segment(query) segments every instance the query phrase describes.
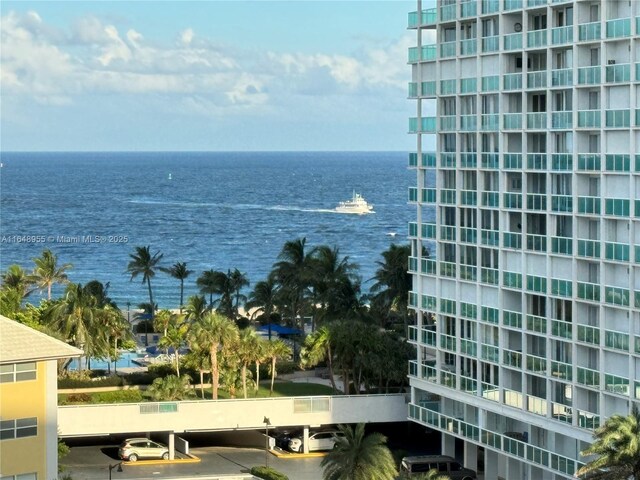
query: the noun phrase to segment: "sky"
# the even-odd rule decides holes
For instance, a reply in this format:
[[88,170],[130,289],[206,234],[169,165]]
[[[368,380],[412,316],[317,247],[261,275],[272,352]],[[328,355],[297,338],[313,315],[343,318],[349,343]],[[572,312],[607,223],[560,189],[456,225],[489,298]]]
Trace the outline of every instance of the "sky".
[[341,0],[245,1],[4,1],[0,2],[0,150],[5,151],[234,151],[301,150],[408,151],[416,141],[407,134],[408,119],[416,109],[406,97],[410,74],[406,49],[415,44],[415,32],[407,31],[407,13],[415,8],[415,1],[345,1]]

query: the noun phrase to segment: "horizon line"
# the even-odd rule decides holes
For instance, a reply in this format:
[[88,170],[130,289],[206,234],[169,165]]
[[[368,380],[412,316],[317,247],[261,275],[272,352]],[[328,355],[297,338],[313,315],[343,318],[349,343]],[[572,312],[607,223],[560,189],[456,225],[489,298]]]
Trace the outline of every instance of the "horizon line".
[[411,150],[10,150],[4,151],[0,150],[0,155],[4,154],[19,153],[406,153]]

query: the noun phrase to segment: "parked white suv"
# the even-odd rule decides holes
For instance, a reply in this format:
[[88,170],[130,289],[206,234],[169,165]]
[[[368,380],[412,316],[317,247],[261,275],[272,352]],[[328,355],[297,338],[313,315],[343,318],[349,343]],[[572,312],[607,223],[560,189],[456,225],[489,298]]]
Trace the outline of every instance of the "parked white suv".
[[[315,451],[330,450],[334,448],[335,441],[337,437],[344,437],[343,433],[337,430],[328,430],[310,433],[309,436],[308,448],[309,452]],[[303,438],[301,433],[299,436],[292,437],[289,441],[288,446],[289,450],[300,453],[304,451]]]
[[167,446],[152,441],[146,438],[130,438],[122,442],[119,449],[119,458],[133,463],[139,459],[169,459],[169,452]]

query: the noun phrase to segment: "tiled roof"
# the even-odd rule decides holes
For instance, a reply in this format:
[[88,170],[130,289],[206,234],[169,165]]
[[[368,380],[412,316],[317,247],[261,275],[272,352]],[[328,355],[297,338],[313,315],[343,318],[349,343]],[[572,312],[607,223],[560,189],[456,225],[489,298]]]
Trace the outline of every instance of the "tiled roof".
[[8,318],[0,315],[0,364],[54,359],[80,356],[84,352],[63,342]]

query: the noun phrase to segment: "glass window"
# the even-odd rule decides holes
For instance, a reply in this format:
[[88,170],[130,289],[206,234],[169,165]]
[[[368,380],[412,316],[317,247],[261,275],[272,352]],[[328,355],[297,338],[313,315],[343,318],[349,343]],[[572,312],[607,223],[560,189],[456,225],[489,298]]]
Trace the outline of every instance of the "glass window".
[[0,383],[9,383],[19,381],[36,380],[36,362],[27,362],[25,363],[2,365],[0,367]]

